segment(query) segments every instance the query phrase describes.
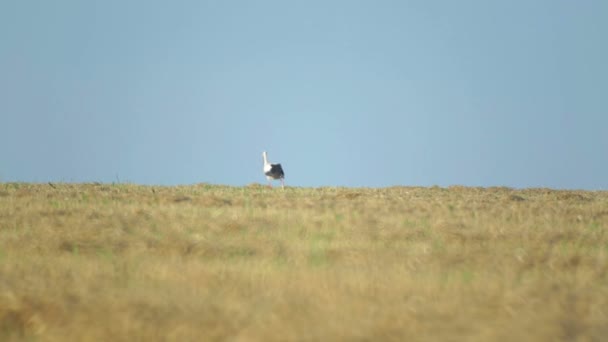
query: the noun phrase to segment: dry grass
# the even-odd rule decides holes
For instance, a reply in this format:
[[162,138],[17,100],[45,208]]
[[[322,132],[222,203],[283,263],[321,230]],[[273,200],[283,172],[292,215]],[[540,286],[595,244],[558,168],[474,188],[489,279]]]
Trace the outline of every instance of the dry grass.
[[0,183],[0,341],[196,341],[207,340],[266,341],[303,340],[378,340],[559,341],[602,341],[608,334],[608,193],[541,189],[404,187],[377,189],[326,188],[268,189],[258,185],[231,187],[205,185],[172,187],[96,184],[39,184]]

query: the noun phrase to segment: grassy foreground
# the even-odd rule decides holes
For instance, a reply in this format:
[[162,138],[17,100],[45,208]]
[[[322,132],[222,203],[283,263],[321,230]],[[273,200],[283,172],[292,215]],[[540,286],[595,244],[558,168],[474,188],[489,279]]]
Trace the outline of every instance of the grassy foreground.
[[44,184],[0,183],[0,341],[205,341],[214,340],[255,341],[311,340],[401,341],[456,340],[479,341],[601,341],[608,335],[608,192],[560,191],[545,189],[402,187],[375,189],[351,188],[302,188],[270,189],[257,185],[234,187],[205,185],[158,187],[117,184]]

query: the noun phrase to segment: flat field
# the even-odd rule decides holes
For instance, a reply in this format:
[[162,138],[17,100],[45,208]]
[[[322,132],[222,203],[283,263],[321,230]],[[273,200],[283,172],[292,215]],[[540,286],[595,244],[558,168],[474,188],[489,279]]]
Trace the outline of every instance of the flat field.
[[122,184],[46,184],[0,183],[0,341],[333,341],[561,341],[604,341],[608,333],[608,191],[559,191],[546,189],[399,187],[375,189],[357,188],[268,188],[258,185],[231,187],[202,184],[187,186],[163,187]]

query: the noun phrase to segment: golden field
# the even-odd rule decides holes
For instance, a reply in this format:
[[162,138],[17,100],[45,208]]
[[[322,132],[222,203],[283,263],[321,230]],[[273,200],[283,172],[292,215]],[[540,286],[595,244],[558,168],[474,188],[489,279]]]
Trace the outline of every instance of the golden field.
[[188,186],[163,187],[122,184],[46,184],[0,183],[0,341],[430,341],[603,341],[608,334],[608,192],[529,189],[448,187],[338,188],[269,188],[259,185],[232,187],[203,184]]

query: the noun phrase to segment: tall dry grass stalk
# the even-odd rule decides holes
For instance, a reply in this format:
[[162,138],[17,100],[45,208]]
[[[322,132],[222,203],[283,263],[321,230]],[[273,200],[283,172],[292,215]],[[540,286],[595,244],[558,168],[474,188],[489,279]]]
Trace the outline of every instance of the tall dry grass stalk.
[[184,341],[389,340],[402,341],[455,340],[480,341],[601,341],[608,337],[608,193],[541,189],[514,190],[506,188],[432,188],[398,187],[381,189],[325,188],[287,188],[283,191],[260,186],[232,187],[206,185],[157,187],[122,184],[41,184],[1,183],[0,188],[0,341]]

